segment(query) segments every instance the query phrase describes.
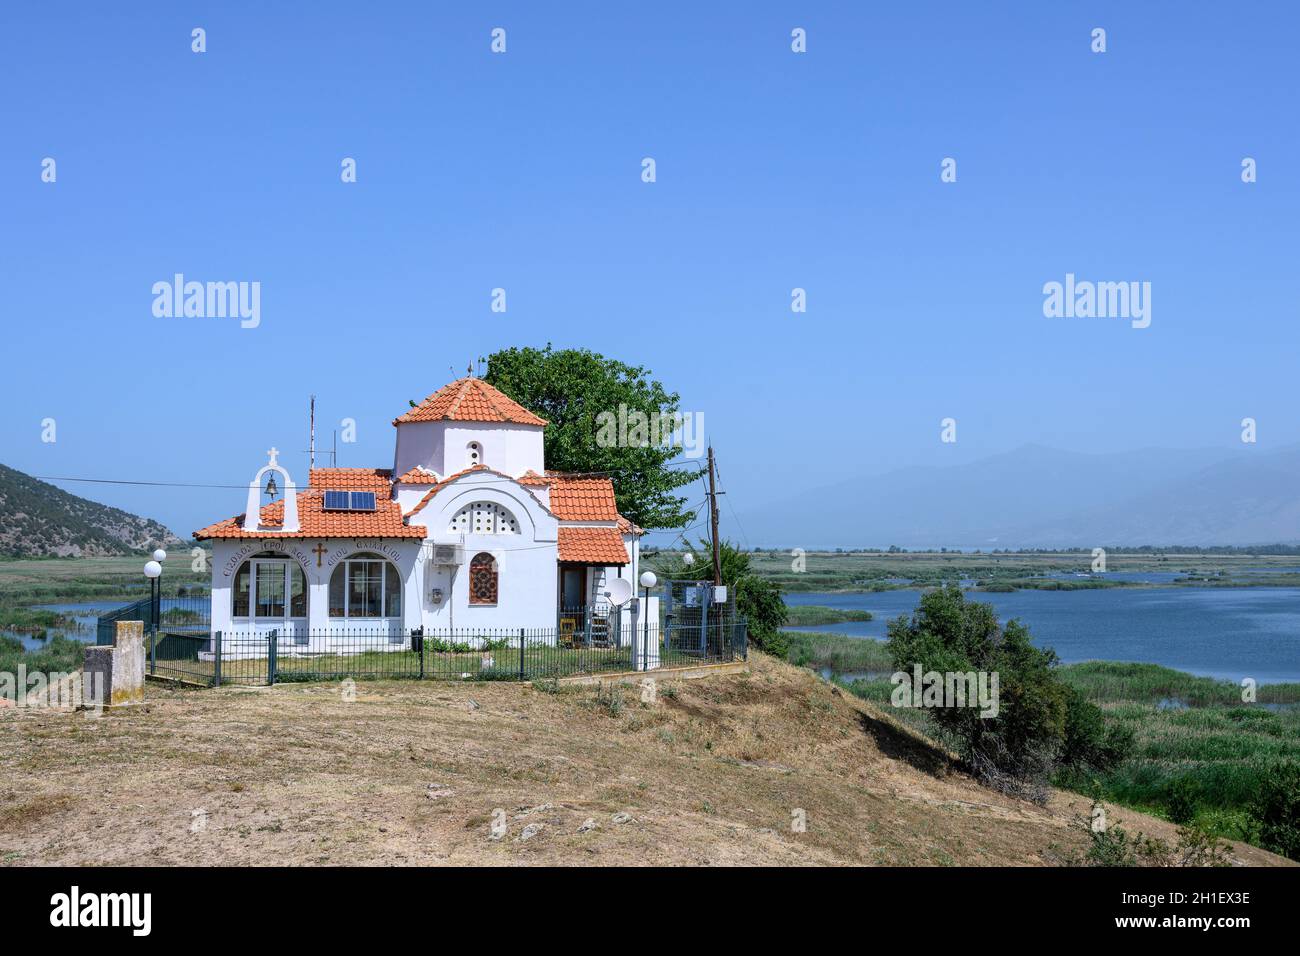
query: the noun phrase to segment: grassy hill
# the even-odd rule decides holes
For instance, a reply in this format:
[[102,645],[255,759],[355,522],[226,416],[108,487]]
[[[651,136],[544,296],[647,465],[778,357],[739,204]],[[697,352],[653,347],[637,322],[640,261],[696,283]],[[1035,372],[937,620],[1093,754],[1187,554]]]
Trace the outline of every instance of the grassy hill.
[[[1084,849],[1090,839],[1074,825],[1090,806],[1085,798],[1059,791],[1042,807],[989,791],[956,768],[946,754],[875,706],[820,680],[813,674],[755,652],[748,672],[661,683],[655,703],[644,702],[637,687],[358,681],[355,700],[347,701],[338,684],[293,684],[262,688],[181,691],[150,685],[146,704],[89,722],[82,715],[0,709],[0,751],[7,755],[5,780],[0,785],[0,865],[111,864],[265,865],[269,864],[488,865],[528,864],[1055,865]],[[1111,806],[1110,821],[1173,842],[1170,823]],[[1287,860],[1235,843],[1230,854],[1239,863],[1286,866]],[[119,823],[107,839],[102,824],[106,805]],[[493,818],[505,824],[504,836],[493,840]],[[803,833],[791,826],[800,812],[807,821]]]
[[179,545],[180,539],[158,522],[76,496],[7,466],[0,465],[0,558],[103,556],[137,554],[154,548]]

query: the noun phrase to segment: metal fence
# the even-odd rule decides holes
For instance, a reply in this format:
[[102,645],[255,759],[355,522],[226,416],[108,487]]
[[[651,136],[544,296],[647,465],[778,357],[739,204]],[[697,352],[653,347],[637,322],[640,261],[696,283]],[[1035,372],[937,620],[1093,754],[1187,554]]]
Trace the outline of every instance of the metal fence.
[[160,632],[155,642],[149,634],[149,674],[211,687],[224,684],[269,685],[282,682],[381,679],[491,680],[524,681],[591,674],[728,662],[748,658],[745,622],[718,622],[703,630],[693,622],[690,628],[651,624],[638,629],[622,628],[601,641],[574,640],[570,628],[432,631],[422,629],[391,631],[332,629],[324,631],[217,632],[204,636]]
[[97,618],[96,643],[100,645],[111,645],[115,638],[115,626],[118,621],[142,621],[147,636],[157,629],[160,639],[170,635],[201,636],[206,640],[210,627],[210,597],[206,595],[187,595],[160,598],[156,601],[147,596]]

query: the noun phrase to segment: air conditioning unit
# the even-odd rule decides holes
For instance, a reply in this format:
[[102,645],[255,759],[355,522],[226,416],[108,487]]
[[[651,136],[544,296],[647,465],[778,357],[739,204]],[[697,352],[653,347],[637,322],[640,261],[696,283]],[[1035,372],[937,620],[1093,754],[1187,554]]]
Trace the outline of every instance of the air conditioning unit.
[[464,560],[463,547],[457,544],[433,544],[430,563],[436,566],[453,566],[462,564]]

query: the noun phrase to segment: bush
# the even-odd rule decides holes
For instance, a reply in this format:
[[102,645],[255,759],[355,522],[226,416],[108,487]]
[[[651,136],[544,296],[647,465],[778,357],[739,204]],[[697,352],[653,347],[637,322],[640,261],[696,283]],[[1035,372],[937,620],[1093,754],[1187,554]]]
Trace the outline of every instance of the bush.
[[1088,700],[1076,690],[1067,686],[1064,734],[1057,761],[1062,768],[1072,770],[1088,770],[1104,773],[1129,757],[1134,749],[1134,733],[1131,727],[1117,722],[1107,723],[1100,708]]
[[1265,775],[1252,810],[1252,815],[1259,832],[1260,846],[1294,860],[1300,860],[1300,764],[1287,762],[1276,765]]
[[1114,825],[1099,831],[1093,830],[1089,819],[1081,816],[1071,826],[1088,834],[1089,840],[1088,849],[1083,855],[1066,858],[1066,865],[1100,867],[1225,867],[1230,865],[1227,846],[1202,829],[1190,826],[1179,827],[1177,844],[1171,846],[1160,838],[1149,837],[1140,832],[1130,835],[1122,826]]
[[912,618],[900,617],[889,623],[887,644],[895,669],[910,673],[918,664],[923,672],[996,674],[998,678],[998,710],[996,716],[984,716],[978,707],[942,706],[926,711],[940,732],[983,781],[999,789],[1040,800],[1047,798],[1046,779],[1058,767],[1106,769],[1131,749],[1131,736],[1119,730],[1108,730],[1100,710],[1060,680],[1054,672],[1058,659],[1052,650],[1033,647],[1028,629],[1015,619],[1000,625],[990,605],[967,601],[959,587],[950,585],[924,594]]
[[1180,825],[1190,824],[1196,815],[1198,807],[1198,790],[1193,780],[1187,777],[1180,777],[1170,785],[1168,795],[1166,799],[1166,811],[1171,821]]

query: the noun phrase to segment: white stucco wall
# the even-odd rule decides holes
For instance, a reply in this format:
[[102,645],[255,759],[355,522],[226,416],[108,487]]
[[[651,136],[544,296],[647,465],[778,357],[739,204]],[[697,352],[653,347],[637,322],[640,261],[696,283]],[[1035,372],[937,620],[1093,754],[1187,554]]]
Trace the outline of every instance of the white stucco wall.
[[[292,621],[285,623],[232,618],[233,584],[239,567],[255,555],[265,552],[276,553],[296,562],[302,568],[307,585],[308,611],[305,628],[312,635],[311,650],[324,650],[329,647],[323,636],[332,629],[383,631],[391,625],[400,628],[417,627],[421,622],[421,598],[415,578],[422,541],[409,539],[328,539],[268,538],[220,539],[213,542],[211,630],[222,632],[227,641],[236,635],[255,633],[264,634],[276,627],[288,641],[292,629],[302,630],[303,623]],[[403,613],[400,619],[345,619],[329,617],[329,585],[331,576],[341,560],[361,552],[378,553],[395,565],[403,582]],[[326,550],[318,556],[314,550],[321,544]]]
[[397,477],[414,467],[429,468],[443,478],[470,467],[468,444],[477,440],[481,448],[480,463],[515,478],[531,469],[541,474],[544,470],[542,427],[499,423],[439,422],[406,422],[396,426],[394,469]]
[[[417,485],[399,482],[394,487],[394,497],[398,502],[403,514],[408,514],[431,489],[431,485]],[[418,525],[423,524],[418,514],[414,522]]]
[[[439,492],[412,521],[428,528],[428,542],[462,545],[465,563],[453,569],[435,566],[424,560],[418,571],[423,608],[422,624],[430,631],[481,629],[554,628],[557,592],[556,552],[559,522],[524,488],[485,472],[465,476]],[[518,522],[519,533],[503,535],[463,535],[450,531],[451,520],[461,507],[479,501],[495,503],[510,511]],[[491,606],[469,604],[469,563],[479,551],[494,554],[498,564],[498,603]],[[443,589],[443,601],[434,605],[430,596],[434,587]]]

